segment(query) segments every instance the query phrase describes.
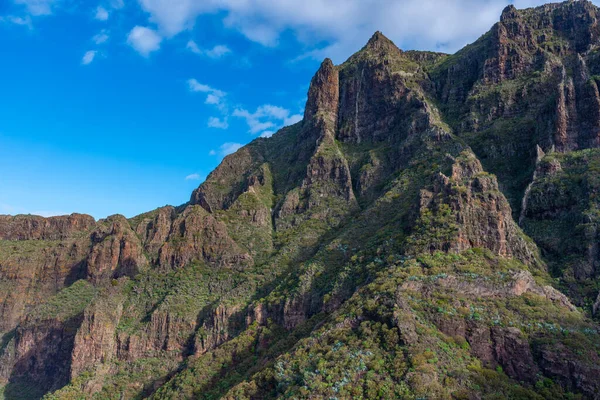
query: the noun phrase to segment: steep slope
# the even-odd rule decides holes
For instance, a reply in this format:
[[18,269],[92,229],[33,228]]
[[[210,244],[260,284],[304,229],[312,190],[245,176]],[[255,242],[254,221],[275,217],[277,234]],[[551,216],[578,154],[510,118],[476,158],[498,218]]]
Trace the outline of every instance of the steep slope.
[[598,39],[600,32],[597,20],[599,10],[590,2],[585,0],[546,5],[538,8],[517,11],[512,5],[506,8],[497,24],[477,41],[431,68],[431,75],[448,122],[473,148],[488,170],[497,175],[504,186],[516,216],[521,208],[520,200],[533,172],[537,144],[546,152],[552,148],[562,152],[598,146],[600,129],[600,98],[594,77],[598,72]]
[[597,290],[596,180],[597,111],[594,74],[598,9],[588,2],[570,2],[518,11],[509,6],[489,33],[455,55],[400,50],[378,31],[358,53],[339,66],[325,59],[311,82],[303,121],[251,143],[225,159],[182,207],[164,207],[128,220],[118,215],[99,221],[79,215],[46,219],[30,216],[0,217],[0,300],[0,398],[96,399],[149,398],[394,398],[498,398],[598,398],[600,394],[600,340],[598,323],[591,319]]
[[[571,174],[561,174],[562,191],[546,186],[541,194],[539,182],[545,174],[536,170],[541,154],[566,154],[568,159],[577,158],[580,169],[593,171],[593,157],[567,156],[574,151],[598,148],[600,143],[600,98],[596,76],[600,70],[598,54],[600,31],[598,23],[599,9],[586,0],[555,4],[519,11],[510,5],[503,11],[500,21],[486,34],[473,44],[429,68],[444,115],[451,126],[473,149],[487,170],[497,175],[502,189],[509,199],[513,210],[513,217],[521,222],[526,232],[533,237],[551,263],[553,275],[562,279],[563,286],[578,304],[590,310],[597,294],[598,263],[592,224],[584,234],[584,223],[593,224],[586,210],[595,207],[594,189]],[[570,211],[564,210],[565,202],[583,203],[587,197],[589,205],[573,206]],[[567,194],[564,189],[575,191]]]

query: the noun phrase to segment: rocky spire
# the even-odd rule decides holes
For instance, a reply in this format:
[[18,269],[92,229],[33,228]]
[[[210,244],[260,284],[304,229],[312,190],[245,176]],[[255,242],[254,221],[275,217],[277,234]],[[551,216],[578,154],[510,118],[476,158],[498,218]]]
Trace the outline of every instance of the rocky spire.
[[513,19],[518,17],[518,12],[515,6],[511,4],[504,8],[501,15],[500,22],[504,22],[510,19]]
[[379,31],[376,31],[366,44],[365,48],[375,50],[392,50],[397,52],[401,50],[388,38]]
[[337,111],[339,99],[339,75],[338,70],[330,59],[326,58],[322,63],[319,69],[311,81],[308,97],[305,110],[305,121],[309,120],[319,113],[326,113],[334,116],[337,115]]

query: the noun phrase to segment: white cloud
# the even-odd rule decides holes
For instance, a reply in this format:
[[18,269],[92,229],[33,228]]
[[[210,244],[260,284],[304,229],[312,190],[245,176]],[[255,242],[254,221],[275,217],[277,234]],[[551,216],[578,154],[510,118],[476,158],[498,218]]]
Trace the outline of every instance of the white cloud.
[[208,104],[216,105],[220,104],[221,100],[221,98],[220,97],[216,95],[211,93],[212,94],[208,94],[205,103]]
[[208,127],[212,128],[221,129],[227,129],[229,126],[226,118],[222,119],[221,119],[217,117],[210,117],[208,121]]
[[33,16],[49,15],[52,14],[54,6],[60,1],[58,0],[14,0],[15,5],[16,4],[25,6],[28,13]]
[[92,37],[92,40],[98,45],[102,44],[108,41],[109,39],[108,31],[104,30],[101,31],[101,32],[97,34]]
[[211,49],[206,51],[205,52],[206,55],[211,58],[217,59],[231,53],[231,51],[227,46],[223,45],[217,45]]
[[301,121],[303,118],[304,117],[300,114],[295,114],[285,119],[283,125],[286,126],[292,125],[297,123]]
[[224,157],[230,154],[234,153],[243,146],[243,145],[239,143],[228,142],[223,144],[219,147],[218,151],[214,151],[213,155],[218,154]]
[[143,56],[148,57],[150,53],[159,49],[161,44],[162,38],[157,32],[149,28],[140,26],[135,26],[130,32],[128,36],[127,43]]
[[110,6],[114,9],[120,9],[124,7],[124,1],[122,0],[111,0],[110,2]]
[[97,51],[91,50],[89,51],[87,51],[82,58],[81,63],[84,65],[88,65],[93,62],[97,53]]
[[100,21],[104,21],[108,20],[109,16],[109,14],[107,10],[103,7],[102,6],[98,6],[96,10],[95,19],[99,20]]
[[201,175],[197,173],[193,173],[185,177],[185,180],[201,180]]
[[275,132],[273,131],[265,131],[261,133],[260,137],[264,138],[268,138],[272,136]]
[[[380,30],[402,47],[453,52],[466,44],[475,40],[497,21],[503,8],[512,3],[518,8],[540,5],[546,0],[351,0],[305,0],[301,1],[283,0],[139,0],[142,9],[150,14],[150,20],[158,26],[161,33],[168,37],[193,27],[196,19],[200,14],[223,12],[225,25],[242,33],[250,40],[269,46],[276,45],[281,34],[286,31],[292,31],[298,39],[310,49],[305,56],[313,58],[331,57],[339,63],[361,47],[376,30]],[[322,42],[328,43],[327,47],[319,47]]]
[[215,89],[207,85],[199,83],[197,80],[192,78],[192,79],[187,80],[190,91],[197,92],[201,92],[214,94],[219,97],[221,97],[225,96],[225,93],[217,89]]
[[[256,111],[252,113],[245,109],[237,109],[233,111],[233,116],[245,119],[249,129],[249,133],[254,134],[261,133],[261,137],[267,137],[273,134],[272,130],[281,128],[281,127],[293,124],[301,120],[302,116],[298,114],[291,115],[289,110],[281,107],[268,104],[258,107]],[[266,132],[267,136],[263,136]]]
[[197,92],[206,93],[207,95],[205,102],[207,104],[214,105],[218,107],[221,111],[225,112],[226,105],[224,101],[224,97],[226,96],[226,93],[220,90],[216,89],[204,84],[199,83],[196,79],[190,79],[187,81],[189,90],[193,92]]
[[277,119],[283,120],[287,118],[289,114],[289,110],[285,109],[281,107],[270,105],[264,105],[259,107],[256,113],[260,116],[265,116]]
[[186,48],[195,54],[204,55],[210,58],[217,59],[221,58],[231,53],[231,50],[227,46],[223,45],[218,45],[213,47],[212,49],[206,50],[201,49],[193,40],[187,42]]
[[186,46],[187,49],[196,54],[202,54],[203,52],[193,40],[189,40]]
[[26,26],[30,28],[31,30],[32,26],[32,23],[31,18],[29,15],[22,17],[10,15],[6,16],[0,16],[0,22],[8,22],[17,25]]
[[219,0],[139,0],[142,9],[150,14],[152,22],[157,24],[161,32],[167,37],[171,37],[186,29],[193,28],[196,17],[203,13],[218,10],[216,6]]

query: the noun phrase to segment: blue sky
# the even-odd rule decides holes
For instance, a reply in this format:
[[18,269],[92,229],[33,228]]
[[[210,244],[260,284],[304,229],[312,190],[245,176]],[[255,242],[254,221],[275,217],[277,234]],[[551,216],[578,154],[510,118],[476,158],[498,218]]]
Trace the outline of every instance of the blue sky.
[[[166,204],[180,205],[188,200],[190,194],[225,155],[259,136],[268,136],[281,127],[300,120],[310,79],[324,56],[339,63],[363,46],[374,31],[380,30],[403,48],[453,52],[485,32],[497,19],[507,0],[85,0],[4,0],[0,2],[0,195],[0,214],[33,213],[47,216],[81,211],[99,219],[118,212],[130,217]],[[517,8],[538,5],[542,1],[516,1]]]

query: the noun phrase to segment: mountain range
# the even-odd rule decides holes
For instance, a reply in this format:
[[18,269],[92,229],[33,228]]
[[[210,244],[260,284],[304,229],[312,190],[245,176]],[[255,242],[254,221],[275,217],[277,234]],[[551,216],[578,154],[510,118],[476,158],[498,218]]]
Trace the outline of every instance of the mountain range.
[[303,120],[267,138],[259,138],[226,157],[181,207],[166,206],[129,219],[117,214],[98,221],[82,214],[47,218],[28,215],[0,216],[0,399],[269,399],[273,398],[384,399],[600,399],[600,9],[583,0],[519,10],[509,5],[489,32],[455,54],[400,50],[379,31],[341,66],[325,59],[311,81]]

